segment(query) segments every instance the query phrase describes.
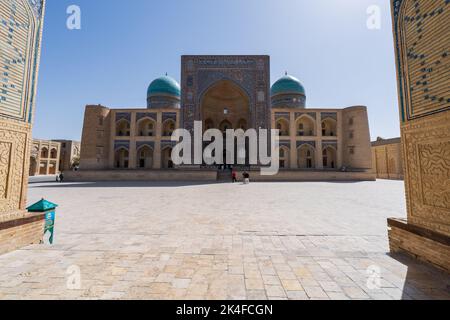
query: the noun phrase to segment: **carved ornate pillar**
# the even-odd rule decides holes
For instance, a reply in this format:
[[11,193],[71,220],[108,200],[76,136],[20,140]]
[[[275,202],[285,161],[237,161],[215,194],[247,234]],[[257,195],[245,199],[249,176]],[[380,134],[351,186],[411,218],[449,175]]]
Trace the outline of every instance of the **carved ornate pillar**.
[[389,233],[391,252],[405,252],[424,261],[429,262],[440,268],[450,272],[450,91],[450,79],[448,73],[450,68],[449,53],[450,4],[446,1],[410,0],[392,0],[393,24],[395,41],[401,124],[402,148],[403,149],[408,220],[389,219]]
[[[44,0],[2,1],[0,5],[0,20],[9,22],[0,25],[0,35],[1,59],[8,71],[2,75],[6,82],[20,84],[20,86],[3,88],[2,97],[0,103],[0,254],[34,243],[39,243],[43,233],[44,216],[25,213],[30,158],[31,134],[38,74],[44,9]],[[23,63],[14,63],[13,61],[23,59]],[[16,48],[22,48],[19,55]]]

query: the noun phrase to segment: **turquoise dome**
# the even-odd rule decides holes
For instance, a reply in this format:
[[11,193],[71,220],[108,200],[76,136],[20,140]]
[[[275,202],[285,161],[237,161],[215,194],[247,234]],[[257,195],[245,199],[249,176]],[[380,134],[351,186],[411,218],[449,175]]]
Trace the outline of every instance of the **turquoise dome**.
[[297,94],[306,95],[305,93],[305,89],[301,83],[298,79],[294,77],[289,75],[285,75],[285,76],[281,78],[273,84],[272,88],[271,89],[271,95],[274,96],[280,94]]
[[154,80],[149,86],[148,88],[147,95],[149,97],[161,95],[169,95],[179,97],[181,96],[181,90],[180,86],[178,82],[172,78],[167,76],[163,76]]

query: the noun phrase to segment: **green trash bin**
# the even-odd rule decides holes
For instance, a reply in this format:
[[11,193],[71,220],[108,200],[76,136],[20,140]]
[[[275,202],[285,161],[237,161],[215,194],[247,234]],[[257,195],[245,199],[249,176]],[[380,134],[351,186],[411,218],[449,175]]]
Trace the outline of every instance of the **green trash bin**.
[[55,224],[56,208],[59,206],[44,199],[43,199],[32,205],[27,208],[28,212],[33,213],[45,213],[45,223],[43,241],[44,244],[53,244],[54,238],[54,230]]

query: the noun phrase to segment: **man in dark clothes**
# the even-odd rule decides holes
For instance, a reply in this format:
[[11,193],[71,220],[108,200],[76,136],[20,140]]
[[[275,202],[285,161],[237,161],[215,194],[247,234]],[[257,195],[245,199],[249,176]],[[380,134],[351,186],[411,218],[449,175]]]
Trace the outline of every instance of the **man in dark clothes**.
[[249,184],[250,182],[250,177],[249,173],[245,172],[243,173],[244,183],[245,184]]

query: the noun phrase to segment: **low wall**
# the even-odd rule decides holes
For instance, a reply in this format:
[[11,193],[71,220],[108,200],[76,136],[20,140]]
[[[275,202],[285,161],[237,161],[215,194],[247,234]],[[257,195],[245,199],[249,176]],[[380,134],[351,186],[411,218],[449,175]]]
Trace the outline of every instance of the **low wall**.
[[1,221],[0,222],[0,255],[6,253],[13,251],[32,244],[39,244],[43,238],[45,220],[45,215],[41,213],[39,214],[32,214],[24,212],[17,212],[17,214]]
[[406,222],[406,220],[394,219],[388,219],[390,251],[393,253],[405,253],[424,262],[429,263],[445,271],[450,273],[450,237],[442,234],[431,231],[419,226],[416,226]]
[[[318,171],[296,170],[280,170],[277,175],[269,176],[264,176],[260,174],[259,170],[257,171],[250,171],[250,180],[258,182],[275,182],[290,181],[294,182],[299,181],[375,181],[376,179],[375,174],[368,172],[348,172],[326,171]],[[239,180],[242,176],[242,171],[238,173]]]
[[394,180],[404,180],[404,175],[398,174],[382,174],[378,173],[377,175],[377,179]]
[[67,181],[79,182],[90,181],[217,181],[217,171],[207,170],[209,171],[191,170],[100,170],[98,171],[73,171],[64,173],[64,180]]
[[[218,175],[216,170],[179,170],[113,170],[65,172],[65,181],[79,182],[88,181],[218,181]],[[271,176],[262,176],[258,170],[249,171],[251,181],[259,181],[263,182],[278,181],[372,181],[376,180],[374,173],[368,172],[347,172],[323,171],[282,170],[277,175]],[[242,172],[238,172],[238,180],[242,180]],[[224,173],[220,175],[222,179],[228,175]]]

